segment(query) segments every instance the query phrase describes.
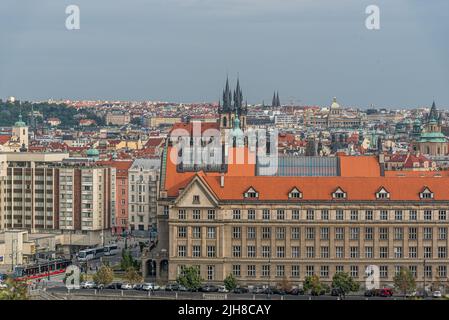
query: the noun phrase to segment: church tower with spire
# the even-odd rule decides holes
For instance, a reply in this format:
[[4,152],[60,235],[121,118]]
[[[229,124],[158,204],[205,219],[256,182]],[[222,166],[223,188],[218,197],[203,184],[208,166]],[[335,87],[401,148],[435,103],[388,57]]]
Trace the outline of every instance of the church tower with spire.
[[243,94],[240,86],[239,79],[237,79],[237,84],[235,89],[232,94],[229,84],[229,80],[227,77],[224,91],[223,89],[222,100],[218,109],[220,125],[220,129],[230,129],[234,128],[235,120],[236,116],[239,120],[240,129],[244,130],[246,128],[247,104],[243,102]]

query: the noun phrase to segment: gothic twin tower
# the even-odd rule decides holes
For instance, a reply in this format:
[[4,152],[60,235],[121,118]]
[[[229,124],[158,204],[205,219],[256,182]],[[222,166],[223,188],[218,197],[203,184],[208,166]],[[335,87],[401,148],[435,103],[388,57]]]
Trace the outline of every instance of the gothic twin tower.
[[247,103],[243,104],[243,95],[240,86],[238,78],[236,88],[232,94],[229,85],[229,81],[227,77],[226,82],[225,89],[223,90],[222,103],[220,103],[218,111],[220,120],[220,128],[225,129],[230,129],[234,128],[235,121],[236,117],[239,121],[240,128],[244,130],[246,126],[246,120],[248,108],[247,107]]

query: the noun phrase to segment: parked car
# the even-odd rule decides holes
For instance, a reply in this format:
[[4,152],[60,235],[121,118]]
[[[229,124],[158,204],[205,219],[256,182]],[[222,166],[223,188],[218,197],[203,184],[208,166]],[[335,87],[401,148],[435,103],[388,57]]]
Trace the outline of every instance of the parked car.
[[226,289],[226,287],[222,285],[218,286],[218,292],[223,293],[228,293],[229,291],[230,290]]
[[142,290],[147,291],[152,291],[154,290],[154,286],[153,283],[146,283],[142,284]]
[[294,295],[304,295],[305,293],[303,289],[301,288],[294,287],[286,293],[289,293],[287,294]]
[[432,298],[441,298],[442,296],[442,295],[441,291],[434,291],[432,296],[434,297]]
[[239,287],[234,288],[233,292],[237,294],[241,294],[250,292],[249,291],[248,288],[237,286]]
[[379,290],[377,289],[369,289],[371,290],[366,290],[364,294],[367,297],[379,296]]
[[80,287],[83,289],[94,289],[95,287],[95,283],[91,281],[85,281],[80,284]]
[[142,290],[142,288],[143,284],[141,283],[137,283],[139,284],[134,284],[133,287],[134,290]]
[[131,290],[133,289],[133,285],[129,283],[124,283],[123,285],[122,283],[121,289],[124,290]]
[[165,286],[165,291],[178,291],[179,289],[179,284],[175,283],[170,283]]
[[218,287],[214,285],[207,284],[203,286],[200,289],[201,292],[218,292]]
[[94,288],[97,289],[101,290],[105,288],[104,284],[96,284],[96,282]]
[[331,296],[339,296],[344,295],[344,291],[340,288],[332,288],[331,291]]
[[252,291],[253,294],[261,294],[265,293],[265,288],[261,286],[257,286],[253,288]]
[[106,286],[106,289],[121,289],[122,283],[118,282],[114,282]]
[[182,285],[179,285],[178,287],[178,291],[183,291],[184,292],[189,291],[189,289]]
[[393,296],[393,290],[389,288],[383,288],[379,290],[379,296],[384,297],[389,297]]

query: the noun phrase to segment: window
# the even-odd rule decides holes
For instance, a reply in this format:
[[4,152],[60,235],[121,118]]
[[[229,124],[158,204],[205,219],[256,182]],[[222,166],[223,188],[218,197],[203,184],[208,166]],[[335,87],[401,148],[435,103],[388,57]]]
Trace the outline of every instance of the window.
[[291,239],[296,240],[298,240],[300,237],[300,228],[298,227],[293,227],[291,230]]
[[290,191],[289,196],[289,198],[297,199],[301,199],[302,197],[302,193],[296,188],[294,188],[294,189]]
[[311,227],[307,227],[306,230],[306,239],[309,240],[314,240],[315,238],[315,228]]
[[285,239],[285,232],[286,228],[284,227],[277,227],[276,230],[276,239],[279,240]]
[[284,277],[285,273],[285,266],[283,265],[276,265],[276,277]]
[[250,277],[255,277],[256,275],[256,266],[254,265],[248,265],[247,268],[247,276]]
[[300,276],[300,269],[299,265],[292,265],[291,268],[291,277],[294,278],[299,278]]
[[201,227],[192,227],[192,237],[195,239],[200,239],[201,237]]
[[178,219],[181,220],[185,220],[186,218],[186,210],[184,209],[180,209],[178,212]]
[[186,247],[185,245],[181,245],[179,246],[178,247],[178,257],[185,257],[186,255]]
[[350,220],[354,221],[358,220],[358,211],[356,210],[351,210],[350,215]]
[[256,216],[255,210],[253,209],[248,209],[248,220],[255,220]]
[[214,227],[207,227],[207,238],[210,239],[215,239],[216,235],[216,228]]
[[193,245],[195,246],[192,246],[192,256],[195,257],[200,257],[201,255],[201,246],[197,245]]
[[371,210],[366,210],[365,213],[365,220],[370,221],[374,220],[373,219],[373,211]]
[[350,240],[358,240],[359,238],[359,228],[357,227],[351,227],[350,230]]
[[438,277],[441,278],[446,278],[447,274],[447,266],[443,265],[439,265],[441,266],[438,266]]
[[425,188],[420,194],[420,198],[423,199],[433,199],[434,195],[432,191],[426,187]]
[[388,228],[382,227],[380,228],[379,229],[379,239],[382,240],[388,240]]
[[320,257],[323,258],[329,258],[329,247],[325,246],[321,246],[320,251]]
[[358,278],[358,273],[359,275],[358,270],[359,272],[358,266],[350,266],[350,274],[352,278]]
[[409,233],[409,240],[416,240],[417,238],[417,228],[415,227],[410,227],[409,229],[408,227]]
[[196,220],[200,220],[201,218],[201,211],[197,209],[194,209],[193,212],[193,219]]
[[195,204],[199,204],[200,202],[200,196],[198,195],[193,195],[193,198],[192,203]]
[[439,227],[438,230],[438,239],[441,240],[447,240],[447,228],[445,227]]
[[417,247],[412,246],[410,247],[409,248],[409,258],[417,258]]
[[388,266],[380,266],[379,269],[380,274],[380,278],[388,278]]
[[241,237],[241,227],[233,227],[232,230],[232,238],[235,239],[240,239]]
[[373,258],[373,247],[369,246],[366,246],[365,249],[365,258]]
[[395,210],[395,219],[396,221],[400,221],[403,220],[403,214],[402,210]]
[[323,278],[328,278],[329,276],[329,266],[321,266],[320,269],[320,277]]
[[329,238],[329,227],[322,227],[320,230],[320,236],[321,240],[328,240]]
[[338,246],[336,248],[336,258],[342,259],[343,257],[344,259],[344,247]]
[[409,269],[413,277],[416,278],[417,276],[417,266],[415,265],[411,265],[410,264]]
[[240,277],[241,275],[241,266],[239,265],[233,265],[232,268],[232,272],[235,277]]
[[285,247],[283,246],[277,246],[276,250],[276,254],[277,258],[284,258],[285,256]]
[[292,219],[295,220],[299,220],[300,218],[300,210],[296,209],[293,209],[292,212]]
[[315,272],[314,271],[314,266],[312,265],[307,265],[306,268],[306,276],[313,276]]
[[178,227],[178,238],[186,238],[187,234],[187,228],[185,227]]
[[387,221],[388,219],[388,211],[386,210],[381,210],[380,213],[380,220]]
[[394,247],[394,257],[397,258],[402,258],[403,254],[403,252],[402,247]]
[[207,279],[210,280],[214,280],[215,276],[215,266],[211,265],[208,265],[207,268]]
[[247,246],[247,257],[250,258],[255,258],[256,256],[256,247],[254,245],[251,245]]
[[432,220],[432,210],[424,210],[424,220],[428,221]]
[[270,265],[262,265],[262,277],[269,277],[270,275]]
[[358,258],[359,256],[359,248],[357,247],[350,247],[350,258]]
[[346,197],[346,192],[344,192],[341,188],[337,188],[337,190],[332,193],[332,197],[335,199],[345,199]]
[[335,271],[336,269],[336,273],[339,273],[344,272],[344,266],[342,265],[337,265]]
[[306,247],[306,257],[309,258],[314,258],[315,256],[315,248],[313,246],[310,246]]
[[269,227],[263,227],[262,230],[262,239],[270,239],[271,237],[271,228]]
[[271,250],[270,246],[262,246],[262,257],[267,258],[271,257]]
[[321,220],[329,220],[329,211],[328,209],[325,209],[321,210]]
[[250,188],[244,193],[244,197],[247,198],[258,198],[259,196],[258,192],[256,191],[251,187],[252,188]]
[[403,228],[399,227],[395,227],[394,230],[394,240],[402,240],[403,238]]
[[432,258],[432,247],[424,247],[424,258]]
[[336,220],[342,221],[343,219],[344,221],[344,211],[341,209],[337,209],[336,212]]
[[214,246],[207,246],[207,256],[210,258],[214,258],[216,254],[216,247]]
[[388,258],[389,254],[388,253],[388,247],[380,247],[379,250],[379,257],[382,258]]
[[278,210],[277,211],[277,220],[284,220],[285,218],[285,211],[281,209],[280,209]]
[[379,199],[388,199],[390,198],[390,194],[386,189],[382,187],[376,194],[376,198]]
[[241,256],[241,246],[232,246],[232,253],[234,258],[240,258]]
[[256,228],[254,227],[247,227],[247,238],[250,239],[255,239],[256,237]]
[[365,230],[365,240],[373,240],[373,227],[366,227]]
[[270,210],[268,209],[263,209],[262,214],[263,221],[264,220],[270,220]]
[[215,220],[216,218],[215,210],[211,209],[209,209],[208,212],[208,220]]
[[432,228],[428,227],[424,227],[423,234],[424,241],[425,240],[431,240],[432,238]]
[[300,258],[300,247],[298,246],[293,246],[295,247],[291,247],[291,254],[292,258]]
[[236,220],[240,220],[241,218],[241,211],[238,209],[234,209],[233,212],[233,219]]
[[312,209],[308,209],[306,213],[306,219],[309,220],[314,220],[314,210]]
[[163,206],[163,215],[168,216],[169,214],[169,206]]
[[432,266],[426,265],[425,268],[424,273],[425,271],[425,277],[431,279],[432,277]]
[[442,259],[447,257],[447,247],[438,247],[438,258]]
[[442,221],[446,220],[447,218],[446,210],[439,210],[439,220]]
[[418,220],[417,219],[417,211],[415,210],[410,210],[409,213],[409,220],[414,221]]
[[335,230],[335,239],[338,240],[343,240],[344,238],[344,228],[342,227],[336,227]]

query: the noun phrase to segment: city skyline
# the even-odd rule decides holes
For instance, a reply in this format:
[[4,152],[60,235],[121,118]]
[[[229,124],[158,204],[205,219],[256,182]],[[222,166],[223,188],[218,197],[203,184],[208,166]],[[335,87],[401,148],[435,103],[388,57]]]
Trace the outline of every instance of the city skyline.
[[24,4],[6,1],[1,4],[1,24],[0,39],[8,44],[0,54],[0,93],[1,97],[14,96],[22,100],[68,99],[75,100],[145,100],[179,102],[217,102],[227,73],[234,84],[239,76],[249,104],[270,103],[273,92],[278,90],[283,104],[328,105],[335,95],[344,106],[404,108],[408,107],[429,106],[434,99],[442,109],[449,105],[449,94],[447,90],[449,65],[444,59],[449,50],[443,35],[448,26],[443,16],[449,4],[442,1],[422,4],[417,1],[397,1],[403,6],[396,6],[386,1],[379,1],[381,30],[369,30],[365,28],[365,9],[371,1],[350,1],[337,5],[327,1],[289,1],[279,4],[272,1],[258,1],[256,7],[253,0],[208,2],[202,1],[132,1],[124,8],[101,1],[90,3],[81,0],[76,4],[80,7],[81,29],[68,31],[65,26],[67,0],[53,6],[50,1]]

